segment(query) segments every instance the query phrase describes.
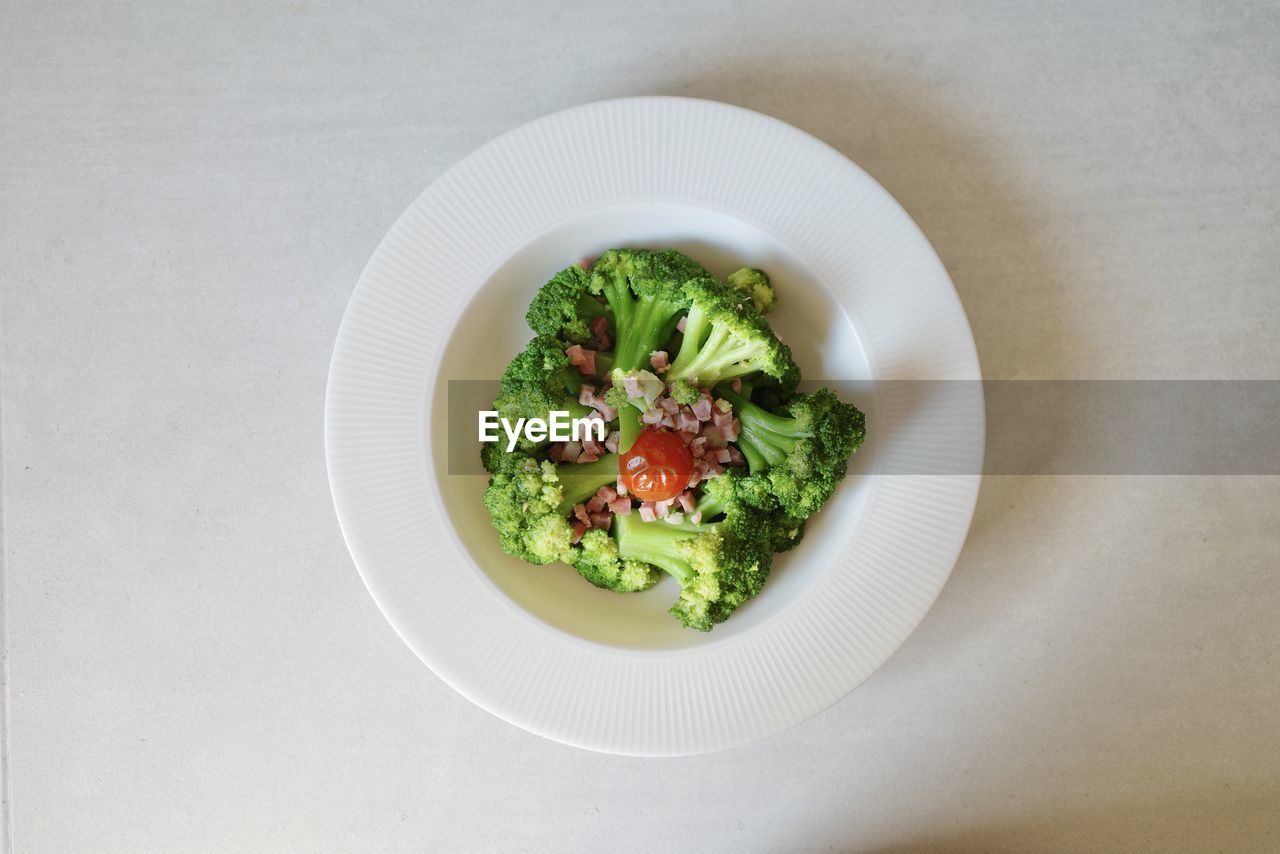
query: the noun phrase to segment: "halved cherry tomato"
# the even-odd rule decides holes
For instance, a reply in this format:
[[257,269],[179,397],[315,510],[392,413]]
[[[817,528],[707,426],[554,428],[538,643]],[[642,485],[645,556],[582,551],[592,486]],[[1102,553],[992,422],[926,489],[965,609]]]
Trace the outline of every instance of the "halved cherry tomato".
[[643,430],[629,450],[620,456],[620,474],[622,482],[631,495],[645,501],[658,501],[676,498],[686,487],[694,467],[692,455],[674,431],[649,427]]

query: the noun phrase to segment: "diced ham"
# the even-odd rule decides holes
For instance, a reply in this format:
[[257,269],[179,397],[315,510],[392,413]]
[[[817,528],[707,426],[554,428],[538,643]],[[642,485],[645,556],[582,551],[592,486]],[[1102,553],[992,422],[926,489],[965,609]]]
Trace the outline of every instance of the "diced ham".
[[653,502],[657,517],[662,518],[667,516],[674,501],[674,499],[666,499]]
[[714,425],[710,425],[704,428],[703,434],[709,447],[721,448],[725,446],[726,442],[724,431]]
[[582,451],[581,443],[572,441],[562,444],[562,462],[576,462]]
[[664,413],[661,418],[660,423],[661,426],[666,427],[673,430],[676,429],[676,421],[674,416],[670,413]]
[[728,426],[724,428],[724,434],[727,442],[736,442],[740,434],[740,422],[738,418],[733,418]]
[[585,271],[589,271],[592,265],[592,259],[584,257],[580,259],[577,263],[578,266]]
[[589,514],[593,514],[598,513],[604,509],[606,502],[602,497],[597,494],[592,496],[586,503],[585,507]]
[[702,479],[702,474],[696,467],[691,473],[687,484],[687,488],[692,489],[698,486]]
[[572,366],[580,366],[585,360],[585,356],[583,348],[578,344],[573,344],[564,351],[569,359]]
[[705,446],[707,440],[705,436],[696,436],[689,445],[691,454],[696,458],[702,456],[705,450]]
[[730,453],[727,447],[723,448],[718,448],[715,453],[716,461],[722,464],[725,464],[730,462],[732,458]]
[[603,446],[598,442],[590,438],[583,439],[583,451],[584,455],[590,453],[598,458],[604,451]]
[[592,513],[590,517],[593,527],[600,528],[606,531],[610,529],[612,520],[612,514],[604,512]]
[[596,399],[596,390],[594,386],[587,384],[582,384],[580,387],[578,401],[582,406],[593,406]]
[[643,392],[640,386],[638,378],[632,375],[628,375],[623,377],[624,390],[628,398],[643,398]]
[[593,342],[598,350],[606,350],[610,349],[611,343],[607,334],[608,324],[608,319],[602,316],[592,321],[590,328],[593,335]]
[[737,447],[731,445],[728,448],[728,452],[730,456],[729,464],[734,465],[741,465],[745,463],[745,457]]
[[623,516],[631,514],[632,509],[631,501],[628,497],[620,496],[607,503],[608,508],[615,514]]
[[616,490],[619,496],[626,496],[628,492],[626,485],[621,479],[616,484]]
[[729,426],[733,419],[732,411],[721,411],[717,409],[712,415],[712,423],[723,431]]
[[742,389],[742,382],[740,377],[734,377],[731,381],[730,385],[733,391],[737,393],[741,393]]
[[665,413],[659,408],[655,408],[644,411],[641,416],[641,420],[644,424],[651,425],[659,425],[663,420]]
[[708,464],[708,469],[703,475],[705,479],[713,478],[723,474],[723,468],[717,463],[712,463]]
[[575,544],[579,542],[587,530],[589,526],[577,520],[572,520],[570,524],[573,533],[571,542]]
[[589,527],[591,523],[584,504],[579,503],[573,506],[573,511],[575,518],[585,525]]
[[697,434],[701,429],[701,423],[693,413],[690,408],[686,406],[681,408],[677,421],[677,429],[693,434]]
[[551,462],[558,463],[562,461],[564,448],[563,443],[557,442],[550,443],[548,450],[548,457]]
[[643,521],[650,522],[655,521],[656,517],[654,506],[652,502],[643,502],[639,509],[639,514],[642,520]]
[[692,513],[689,519],[690,522],[695,525],[700,523],[702,519],[702,515],[701,511],[697,511]]
[[611,453],[618,453],[620,437],[619,431],[613,431],[607,436],[605,444],[606,449]]
[[692,412],[699,421],[705,422],[710,420],[712,416],[712,402],[709,396],[703,394],[692,406]]
[[596,494],[598,496],[606,503],[610,502],[618,497],[616,490],[609,486],[606,485],[599,488]]
[[682,508],[685,512],[693,512],[695,506],[695,502],[692,493],[688,491],[684,491],[678,496],[678,500]]
[[687,320],[687,316],[682,316],[678,322],[676,327],[678,331],[682,333],[685,331]]
[[696,438],[696,434],[694,432],[690,432],[680,428],[678,435],[683,445],[688,446]]
[[668,369],[669,365],[668,361],[669,357],[667,352],[659,350],[650,353],[650,362],[651,366],[656,373],[663,373]]
[[594,401],[590,404],[594,409],[596,414],[600,415],[605,422],[612,421],[617,418],[617,412],[615,408],[606,402],[603,396],[597,396]]
[[680,405],[672,398],[668,396],[663,396],[656,401],[660,407],[665,411],[672,414],[677,414],[680,410]]
[[595,462],[600,458],[600,454],[584,450],[577,458],[576,462],[580,464]]
[[580,372],[587,376],[596,376],[595,352],[590,350],[583,351],[585,357],[582,364],[578,366]]

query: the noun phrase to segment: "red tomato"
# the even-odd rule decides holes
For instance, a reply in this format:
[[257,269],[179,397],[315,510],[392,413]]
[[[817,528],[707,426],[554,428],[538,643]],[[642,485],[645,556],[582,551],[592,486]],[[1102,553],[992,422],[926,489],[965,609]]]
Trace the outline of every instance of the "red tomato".
[[624,485],[631,495],[645,501],[656,501],[672,499],[684,492],[693,470],[693,457],[675,432],[650,427],[642,431],[629,451],[621,455],[620,474]]

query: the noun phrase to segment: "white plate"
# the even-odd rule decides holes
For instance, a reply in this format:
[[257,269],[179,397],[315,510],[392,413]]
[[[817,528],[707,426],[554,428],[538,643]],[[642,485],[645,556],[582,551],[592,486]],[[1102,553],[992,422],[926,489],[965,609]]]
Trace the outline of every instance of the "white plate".
[[[717,102],[661,97],[596,102],[541,118],[488,143],[444,174],[411,205],[377,248],[353,295],[335,345],[326,403],[326,450],[336,510],[353,559],[376,602],[409,646],[449,684],[492,713],[540,735],[593,750],[640,755],[690,754],[724,748],[769,735],[813,715],[848,693],[888,658],[920,621],[944,584],[965,538],[978,488],[984,428],[980,374],[969,326],[945,270],[910,218],[870,177],[836,151],[790,125]],[[780,293],[772,324],[792,346],[806,379],[839,378],[867,413],[869,438],[841,488],[796,550],[780,556],[762,594],[708,635],[681,628],[665,611],[676,595],[671,579],[646,593],[621,596],[594,588],[565,566],[535,567],[501,555],[480,501],[484,477],[449,473],[445,429],[449,379],[494,379],[530,335],[522,319],[531,294],[556,268],[616,245],[681,247],[721,276],[744,263],[768,270]],[[957,380],[958,394],[925,393],[881,380]]]

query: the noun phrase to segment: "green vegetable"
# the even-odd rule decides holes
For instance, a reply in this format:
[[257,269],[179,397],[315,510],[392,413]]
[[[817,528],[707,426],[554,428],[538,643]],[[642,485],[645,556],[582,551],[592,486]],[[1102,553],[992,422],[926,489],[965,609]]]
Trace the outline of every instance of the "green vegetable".
[[[591,382],[591,378],[585,377],[571,364],[565,352],[567,345],[561,340],[547,336],[535,337],[509,364],[502,377],[499,394],[494,407],[500,418],[507,418],[513,425],[520,418],[547,418],[552,410],[568,411],[571,418],[586,417],[591,410],[577,402],[581,384]],[[526,449],[543,446],[547,443],[530,443],[521,436],[520,447]]]
[[538,335],[559,338],[573,343],[588,344],[594,339],[589,326],[598,317],[608,317],[612,328],[611,314],[603,301],[589,291],[591,275],[576,264],[557,272],[536,294],[525,317],[530,327]]
[[798,378],[798,371],[788,347],[778,340],[762,316],[735,291],[718,282],[707,280],[687,282],[684,289],[689,299],[689,308],[681,346],[665,377],[668,382],[686,380],[705,387],[736,377],[745,377],[759,373],[793,385]]
[[692,279],[706,279],[710,276],[700,265],[675,250],[651,251],[618,249],[605,252],[592,266],[589,291],[604,297],[613,315],[615,332],[613,369],[627,371],[648,367],[650,352],[663,348],[689,304],[683,284]]
[[803,537],[805,518],[791,515],[782,509],[767,477],[759,474],[749,474],[739,469],[726,469],[722,475],[705,483],[696,507],[703,521],[713,521],[736,505],[743,505],[760,513],[756,523],[767,527],[773,551],[785,551],[797,545]]
[[828,388],[793,398],[788,405],[789,415],[773,414],[725,386],[719,386],[716,393],[731,402],[741,425],[738,445],[747,460],[752,474],[764,473],[782,509],[793,517],[806,518],[819,510],[846,474],[848,457],[859,448],[865,437],[865,416],[855,406],[841,402]]
[[742,503],[734,503],[727,508],[723,519],[717,522],[690,523],[686,520],[676,524],[660,519],[650,522],[641,521],[637,514],[617,517],[614,522],[620,556],[625,560],[640,561],[657,566],[675,577],[681,584],[681,595],[670,611],[684,626],[705,631],[728,618],[736,608],[759,593],[767,577],[773,553],[772,532],[761,512]]
[[560,512],[566,514],[571,513],[574,505],[586,501],[603,486],[616,484],[619,474],[619,456],[615,454],[605,454],[595,461],[588,463],[568,463],[557,466],[556,471],[562,487],[562,498],[559,505]]
[[766,274],[762,271],[757,269],[744,267],[727,276],[727,283],[743,295],[750,298],[756,310],[761,314],[767,314],[776,307],[776,295]]
[[573,557],[572,530],[566,517],[559,508],[564,495],[555,466],[549,462],[541,462],[521,452],[490,454],[491,477],[483,499],[484,504],[499,535],[499,544],[504,552],[536,564],[544,564],[560,561],[570,562]]
[[499,543],[504,552],[537,564],[559,561],[574,563],[580,549],[572,544],[572,530],[568,518],[575,504],[588,500],[601,486],[615,483],[618,476],[618,456],[609,454],[592,463],[556,465],[548,461],[541,462],[527,452],[489,452],[485,461],[490,471],[490,479],[483,501],[499,534]]
[[[553,464],[547,458],[546,444],[520,440],[517,451],[506,453],[505,442],[484,445],[480,454],[491,477],[483,498],[505,552],[536,564],[566,562],[595,586],[621,593],[647,590],[666,573],[680,581],[681,593],[670,611],[683,625],[706,632],[762,590],[774,553],[794,547],[803,537],[806,519],[829,499],[866,434],[863,414],[827,390],[795,396],[799,373],[790,351],[773,333],[763,315],[776,307],[776,294],[763,271],[744,267],[720,283],[696,262],[673,250],[615,249],[600,255],[588,273],[576,265],[557,272],[535,295],[526,317],[537,337],[506,367],[495,408],[507,420],[546,418],[553,409],[584,418],[591,411],[577,402],[582,384],[613,384],[603,397],[618,412],[619,451],[627,451],[643,429],[640,413],[665,391],[679,404],[693,406],[705,388],[715,388],[720,411],[732,407],[741,426],[736,443],[748,467],[731,467],[693,488],[698,522],[687,512],[680,521],[641,521],[638,511],[611,517],[611,528],[589,527],[575,543],[574,507],[618,479],[620,453],[605,454],[594,462]],[[594,352],[595,376],[584,377],[565,351],[575,344]],[[650,354],[659,349],[675,355],[663,377],[651,372]],[[605,317],[612,348],[597,349],[592,326]],[[645,398],[631,401],[622,386],[627,377],[639,384]],[[737,393],[729,381],[740,380]]]
[[579,574],[596,586],[619,592],[637,592],[650,588],[660,580],[662,573],[656,568],[639,560],[625,560],[620,557],[618,544],[612,535],[596,527],[584,533],[574,557],[573,563]]

